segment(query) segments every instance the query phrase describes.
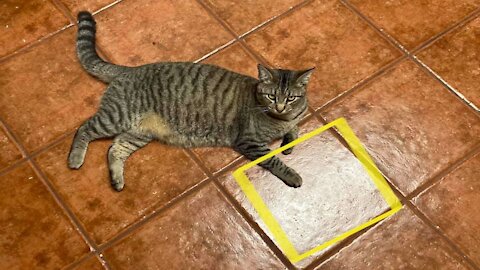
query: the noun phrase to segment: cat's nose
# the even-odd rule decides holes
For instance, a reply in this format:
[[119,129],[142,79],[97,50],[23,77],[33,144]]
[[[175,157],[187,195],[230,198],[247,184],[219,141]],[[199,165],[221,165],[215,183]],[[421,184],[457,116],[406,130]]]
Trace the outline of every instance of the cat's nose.
[[285,109],[285,104],[278,103],[277,105],[276,103],[276,110],[280,113],[284,111]]

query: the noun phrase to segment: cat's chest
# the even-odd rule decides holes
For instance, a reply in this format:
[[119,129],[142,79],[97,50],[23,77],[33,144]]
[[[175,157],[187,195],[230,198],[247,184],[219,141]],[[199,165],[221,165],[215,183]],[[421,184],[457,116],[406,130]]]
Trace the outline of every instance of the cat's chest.
[[264,121],[259,121],[255,122],[255,120],[251,125],[251,132],[257,136],[257,139],[261,139],[268,143],[272,141],[280,138],[293,129],[298,123],[295,121],[288,122],[284,121],[278,121],[274,120],[270,121]]

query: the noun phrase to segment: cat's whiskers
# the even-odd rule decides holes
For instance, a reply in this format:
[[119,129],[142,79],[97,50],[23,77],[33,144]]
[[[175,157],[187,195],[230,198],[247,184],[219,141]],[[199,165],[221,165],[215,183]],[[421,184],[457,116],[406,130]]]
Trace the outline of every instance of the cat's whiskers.
[[250,111],[264,112],[268,112],[268,108],[265,106],[253,106],[255,107],[250,107],[249,110]]

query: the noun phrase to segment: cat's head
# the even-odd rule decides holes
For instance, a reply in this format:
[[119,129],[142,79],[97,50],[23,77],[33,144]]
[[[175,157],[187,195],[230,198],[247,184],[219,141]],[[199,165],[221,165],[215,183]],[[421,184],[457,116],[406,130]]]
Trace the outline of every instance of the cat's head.
[[260,107],[265,107],[266,112],[271,116],[282,120],[289,121],[294,119],[307,109],[307,104],[306,91],[308,83],[314,68],[299,71],[276,69],[271,69],[258,64],[259,82],[256,94]]

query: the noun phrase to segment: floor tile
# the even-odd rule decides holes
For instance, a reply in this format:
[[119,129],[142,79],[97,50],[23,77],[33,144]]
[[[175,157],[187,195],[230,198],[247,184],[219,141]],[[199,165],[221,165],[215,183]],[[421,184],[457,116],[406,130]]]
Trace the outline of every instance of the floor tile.
[[31,49],[26,52],[0,64],[0,84],[3,88],[0,92],[0,117],[8,124],[27,150],[31,151],[43,146],[78,125],[95,112],[104,88],[103,84],[92,78],[79,65],[75,52],[74,37],[73,29],[70,29]]
[[343,269],[354,270],[369,269],[373,270],[414,269],[437,270],[470,269],[459,261],[459,259],[449,245],[437,234],[410,211],[410,210],[404,209],[375,227],[363,235],[331,258],[316,270],[323,270],[332,269],[339,270]]
[[20,152],[14,144],[5,133],[1,128],[0,131],[0,171],[5,168],[7,167],[16,161],[22,158],[22,154]]
[[374,159],[382,172],[390,177],[403,194],[408,194],[420,185],[468,153],[472,148],[480,143],[480,118],[470,109],[438,82],[427,74],[411,61],[405,61],[400,64],[341,102],[327,109],[322,115],[331,120],[344,116],[348,122]]
[[141,0],[137,1],[124,1],[101,13],[97,17],[97,30],[98,44],[116,63],[126,65],[135,65],[165,61],[194,61],[233,39],[231,35],[194,0],[175,1],[171,0],[162,1],[150,0]]
[[103,270],[104,268],[98,259],[94,255],[87,260],[78,265],[71,269],[74,270]]
[[[237,43],[206,59],[203,63],[212,64],[243,74],[257,78],[257,64],[255,60],[246,53],[242,47]],[[215,172],[223,168],[238,158],[240,155],[231,149],[227,148],[200,148],[193,150],[202,160],[211,172]]]
[[206,59],[201,63],[211,64],[219,66],[241,74],[247,75],[258,79],[257,61],[247,53],[243,47],[237,42]]
[[446,0],[442,1],[428,0],[417,1],[401,0],[382,1],[376,0],[350,0],[362,13],[372,19],[377,25],[391,35],[404,46],[408,49],[412,49],[464,18],[478,7],[480,3],[480,0]]
[[205,2],[209,4],[216,14],[230,25],[237,34],[240,35],[248,31],[266,21],[287,11],[292,7],[304,1],[302,0],[289,0],[279,1],[257,0],[238,1],[230,0],[205,0]]
[[28,164],[25,164],[0,177],[0,269],[59,269],[69,264],[89,252],[88,247],[58,206],[48,191],[35,174]]
[[479,90],[480,84],[480,19],[479,17],[465,26],[437,41],[431,46],[417,55],[419,58],[452,86],[478,107],[480,107],[480,92]]
[[[303,184],[300,188],[296,189],[287,186],[269,172],[258,167],[253,168],[247,171],[247,175],[270,210],[286,233],[298,252],[303,253],[363,223],[387,210],[388,206],[359,162],[330,132],[325,132],[296,146],[291,155],[280,157],[286,164],[295,169],[303,178]],[[268,235],[272,236],[230,174],[221,180],[228,190],[239,202]],[[311,120],[301,127],[301,134],[311,131],[322,125],[315,120]],[[323,251],[298,263],[298,267],[305,267],[324,252]]]
[[127,161],[125,169],[125,189],[121,192],[116,192],[110,186],[109,174],[107,164],[107,152],[111,141],[96,141],[90,144],[84,165],[78,170],[69,170],[66,165],[67,158],[72,138],[70,137],[57,146],[42,154],[36,159],[45,173],[97,243],[103,243],[125,228],[174,198],[206,177],[191,159],[179,148],[168,147],[154,142],[133,154]]
[[477,234],[480,230],[480,211],[478,207],[480,200],[480,153],[475,157],[465,163],[452,173],[448,175],[437,184],[414,199],[414,203],[441,229],[453,241],[478,265],[480,265],[480,239]]
[[316,68],[309,86],[309,100],[312,107],[318,108],[363,80],[385,65],[401,55],[401,54],[383,39],[365,23],[338,1],[330,0],[326,1],[317,1],[305,6],[279,21],[273,23],[250,36],[246,40],[251,47],[273,65],[284,69],[303,69],[315,66]]
[[214,173],[219,171],[238,159],[239,159],[241,155],[230,148],[216,148],[211,147],[207,148],[198,148],[193,150],[200,158],[210,172]]
[[78,12],[86,10],[87,11],[94,12],[100,9],[118,1],[119,0],[60,0],[67,8],[72,15],[76,18],[78,13]]
[[254,232],[232,206],[228,204],[214,185],[210,183],[199,191],[179,202],[172,207],[149,222],[112,248],[106,250],[105,255],[114,269],[131,269],[132,267],[140,269],[286,269],[264,243],[260,237]]
[[0,2],[0,57],[4,56],[38,39],[56,31],[69,24],[68,19],[61,14],[49,0],[5,0]]

